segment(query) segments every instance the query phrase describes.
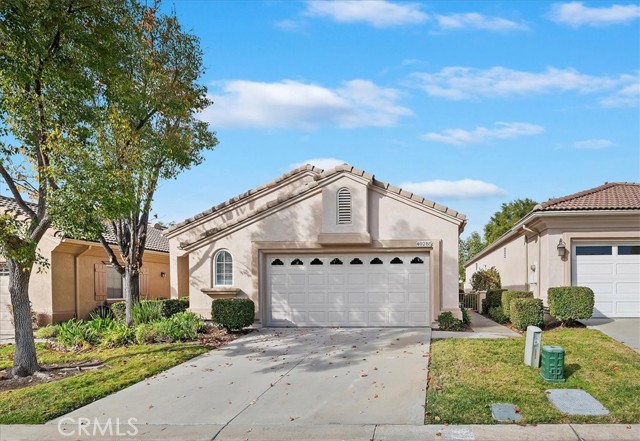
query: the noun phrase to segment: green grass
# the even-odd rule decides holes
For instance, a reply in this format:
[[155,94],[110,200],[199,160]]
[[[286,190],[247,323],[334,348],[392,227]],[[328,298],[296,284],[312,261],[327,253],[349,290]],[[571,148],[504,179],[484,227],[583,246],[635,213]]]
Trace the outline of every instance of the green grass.
[[[547,383],[540,377],[540,370],[523,365],[524,338],[488,340],[478,339],[451,339],[434,341],[431,346],[430,382],[428,387],[425,420],[426,424],[492,424],[490,405],[494,403],[511,403],[519,407],[523,423],[640,423],[640,407],[637,400],[640,395],[640,354],[596,330],[582,329],[557,329],[543,333],[542,345],[559,345],[565,349],[565,383]],[[585,390],[602,403],[611,413],[606,416],[571,416],[560,413],[546,397],[545,390],[555,388],[573,388]]]
[[[137,346],[138,345],[113,349],[96,349],[88,350],[78,353],[52,351],[43,344],[37,344],[38,358],[40,364],[64,363],[87,360],[99,360],[109,367],[105,369],[89,370],[78,375],[49,383],[35,385],[19,389],[0,392],[0,424],[32,424],[43,423],[106,396],[210,350],[205,346],[180,343]],[[0,370],[12,366],[13,346],[0,347]]]

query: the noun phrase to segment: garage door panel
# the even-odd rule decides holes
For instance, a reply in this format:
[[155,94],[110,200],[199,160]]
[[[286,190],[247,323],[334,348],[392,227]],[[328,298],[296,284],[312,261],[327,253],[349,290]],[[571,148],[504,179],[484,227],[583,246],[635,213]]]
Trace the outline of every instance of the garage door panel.
[[[640,317],[640,257],[629,252],[629,244],[618,244],[614,243],[606,244],[600,243],[598,244],[578,244],[573,248],[572,265],[572,284],[578,286],[589,286],[594,292],[595,298],[594,317]],[[600,255],[582,255],[590,250],[606,249],[607,253]]]
[[[269,266],[268,293],[271,311],[268,321],[270,325],[302,326],[428,326],[428,253],[404,253],[389,255],[369,253],[346,255],[315,255],[290,257],[284,256],[272,256],[267,262],[273,262],[278,258],[284,265]],[[302,261],[303,265],[289,265],[295,259]],[[312,261],[325,263],[323,265],[310,265]],[[286,275],[284,285],[282,275]]]

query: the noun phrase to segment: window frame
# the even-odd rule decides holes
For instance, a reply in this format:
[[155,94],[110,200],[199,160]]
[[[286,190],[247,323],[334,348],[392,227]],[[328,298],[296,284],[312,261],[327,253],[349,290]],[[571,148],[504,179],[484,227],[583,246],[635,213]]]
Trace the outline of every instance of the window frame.
[[[234,282],[234,259],[232,253],[227,249],[219,249],[214,255],[212,261],[212,287],[232,287]],[[218,272],[217,268],[218,258],[225,253],[229,256],[230,262],[222,262],[223,266],[228,263],[231,267],[229,272],[230,280],[230,284],[218,284]],[[224,283],[226,280],[226,270],[223,269],[222,277]]]
[[[105,285],[106,291],[106,299],[109,301],[120,301],[125,300],[124,296],[123,275],[118,272],[116,268],[112,265],[105,265],[106,277]],[[114,277],[110,277],[110,272],[112,276],[114,272],[119,278],[119,282],[120,296],[116,297],[110,296],[110,289],[114,289],[114,287],[110,286],[110,281],[114,281]]]

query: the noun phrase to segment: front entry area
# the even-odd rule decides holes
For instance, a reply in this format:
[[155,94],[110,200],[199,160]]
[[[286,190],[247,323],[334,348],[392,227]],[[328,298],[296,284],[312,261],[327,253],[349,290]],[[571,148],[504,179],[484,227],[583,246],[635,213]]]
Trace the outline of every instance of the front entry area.
[[376,252],[345,254],[290,254],[268,255],[266,260],[268,316],[267,326],[328,327],[401,327],[429,326],[429,254],[424,252]]

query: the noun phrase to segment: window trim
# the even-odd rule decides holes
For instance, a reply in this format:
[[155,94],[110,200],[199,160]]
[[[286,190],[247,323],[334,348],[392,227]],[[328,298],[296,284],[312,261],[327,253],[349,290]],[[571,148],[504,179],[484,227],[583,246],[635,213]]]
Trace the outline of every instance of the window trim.
[[[212,287],[216,288],[217,287],[233,287],[234,279],[234,258],[231,252],[227,249],[219,249],[214,255],[212,261]],[[231,267],[230,273],[231,283],[229,284],[218,284],[217,281],[218,277],[217,268],[217,261],[219,256],[224,253],[226,253],[229,255]],[[222,263],[227,263],[226,261]]]
[[[336,193],[336,221],[337,225],[351,225],[353,221],[353,202],[352,193],[350,189],[346,187],[341,187]],[[340,199],[343,197],[348,198],[343,201]],[[344,205],[348,203],[347,207]]]
[[[125,300],[124,293],[124,285],[123,276],[117,270],[114,265],[106,265],[106,279],[105,283],[106,295],[106,300],[111,301],[121,301]],[[109,277],[109,271],[114,271],[120,278],[120,297],[111,297],[109,294],[109,288],[110,290],[109,282],[110,278]]]

